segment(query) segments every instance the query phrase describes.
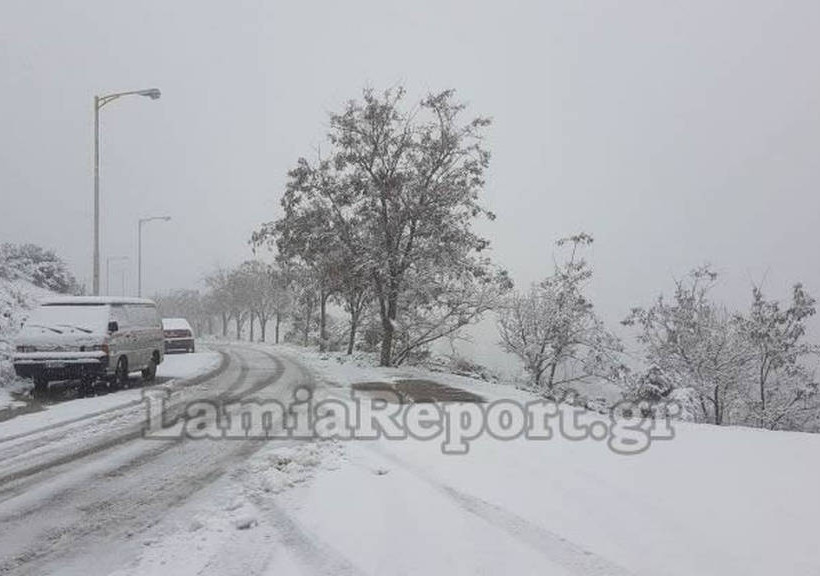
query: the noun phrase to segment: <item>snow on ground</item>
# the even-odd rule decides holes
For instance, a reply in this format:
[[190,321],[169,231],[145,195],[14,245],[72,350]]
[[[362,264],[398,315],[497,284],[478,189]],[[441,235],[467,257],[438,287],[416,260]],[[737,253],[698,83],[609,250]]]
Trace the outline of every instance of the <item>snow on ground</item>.
[[200,352],[198,353],[174,354],[165,354],[163,363],[158,366],[157,373],[157,378],[184,379],[188,379],[207,372],[219,365],[221,356],[215,352]]
[[[820,435],[679,424],[674,440],[654,443],[646,452],[630,456],[613,453],[604,442],[562,439],[502,441],[486,436],[476,439],[467,455],[443,455],[438,440],[314,441],[271,441],[248,461],[165,518],[146,539],[137,560],[117,574],[384,574],[450,574],[695,575],[820,575],[820,551],[815,530],[820,508],[817,480],[820,475]],[[327,395],[344,396],[352,383],[422,376],[469,389],[489,399],[530,399],[514,388],[411,368],[381,369],[282,346],[276,350],[299,360],[324,384]]]
[[[140,404],[143,400],[143,388],[132,388],[114,393],[84,398],[77,398],[54,404],[45,404],[42,411],[24,413],[4,421],[0,421],[0,437],[25,434],[38,429],[59,423],[86,417],[121,407]],[[181,354],[167,355],[157,371],[158,386],[173,388],[177,381],[189,379],[213,370],[220,364],[221,358],[220,354],[215,352],[200,352],[192,354]]]

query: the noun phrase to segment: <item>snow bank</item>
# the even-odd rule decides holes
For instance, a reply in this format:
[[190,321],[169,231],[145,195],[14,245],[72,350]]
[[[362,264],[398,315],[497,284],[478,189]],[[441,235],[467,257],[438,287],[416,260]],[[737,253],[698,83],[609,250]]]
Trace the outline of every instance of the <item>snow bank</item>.
[[[674,440],[653,443],[645,453],[627,456],[611,452],[604,443],[591,440],[575,441],[559,437],[546,441],[519,439],[504,442],[485,435],[477,439],[466,456],[442,455],[438,441],[408,440],[343,443],[345,456],[337,470],[321,470],[305,488],[284,497],[299,526],[329,547],[344,552],[346,559],[366,573],[416,573],[613,574],[722,575],[817,574],[820,558],[815,526],[820,514],[820,495],[815,486],[820,473],[820,435],[678,423]],[[423,370],[362,367],[289,348],[324,381],[344,387],[359,381],[388,380]],[[463,387],[489,398],[527,399],[526,393],[505,386],[440,374],[431,376],[441,383]],[[270,573],[288,573],[286,567],[273,564]]]
[[252,495],[265,494],[278,494],[306,483],[312,479],[319,468],[329,470],[337,468],[342,450],[338,443],[331,441],[299,444],[291,446],[273,446],[250,461],[244,471],[246,478],[245,487]]

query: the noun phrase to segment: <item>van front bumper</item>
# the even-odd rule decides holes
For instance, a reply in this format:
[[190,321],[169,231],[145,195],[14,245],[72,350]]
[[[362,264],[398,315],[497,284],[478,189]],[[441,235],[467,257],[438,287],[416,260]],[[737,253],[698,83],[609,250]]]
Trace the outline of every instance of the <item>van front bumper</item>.
[[22,378],[40,378],[52,381],[79,379],[87,377],[103,377],[108,374],[109,364],[109,357],[103,353],[70,353],[60,354],[34,353],[16,354],[13,358],[13,364],[17,375]]

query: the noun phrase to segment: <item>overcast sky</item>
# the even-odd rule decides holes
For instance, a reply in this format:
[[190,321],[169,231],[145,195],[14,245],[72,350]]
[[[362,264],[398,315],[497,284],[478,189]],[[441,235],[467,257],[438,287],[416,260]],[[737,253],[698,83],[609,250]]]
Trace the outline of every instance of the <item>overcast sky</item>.
[[163,90],[160,101],[129,97],[102,110],[103,256],[130,256],[130,287],[136,286],[137,218],[170,214],[172,223],[151,223],[145,230],[144,292],[193,286],[215,265],[232,265],[251,255],[246,242],[255,226],[276,216],[287,168],[322,143],[329,114],[368,85],[378,89],[403,84],[413,96],[454,87],[473,113],[494,118],[487,142],[493,154],[485,199],[499,219],[481,228],[492,238],[495,256],[523,286],[549,272],[553,240],[582,229],[594,235],[595,300],[606,319],[614,322],[699,264],[710,262],[723,273],[722,297],[745,307],[751,282],[764,280],[771,295],[785,296],[790,283],[799,279],[820,296],[820,74],[820,1],[663,1],[401,2],[347,0],[343,2],[1,0],[0,21],[0,241],[34,242],[57,250],[90,288],[92,245],[92,103],[94,94],[153,87]]

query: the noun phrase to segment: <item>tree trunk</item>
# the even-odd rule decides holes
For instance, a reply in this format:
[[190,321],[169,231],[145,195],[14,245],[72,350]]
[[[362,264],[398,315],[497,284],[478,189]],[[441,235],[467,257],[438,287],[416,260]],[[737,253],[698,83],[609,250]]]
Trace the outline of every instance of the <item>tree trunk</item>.
[[548,388],[551,393],[553,390],[555,373],[557,368],[557,364],[558,363],[554,362],[551,364],[548,384]]
[[308,348],[309,344],[309,336],[310,326],[312,315],[312,307],[306,308],[306,312],[304,320],[303,335],[303,345]]
[[266,331],[267,317],[262,315],[259,316],[260,332],[261,342],[266,342]]
[[254,342],[254,326],[255,316],[253,312],[251,312],[250,315],[250,323],[249,340],[250,342]]
[[281,316],[279,312],[276,313],[275,330],[275,343],[279,345],[280,337],[280,328]]
[[543,367],[539,362],[535,362],[530,364],[530,371],[533,373],[533,377],[536,388],[540,389],[542,386],[542,380],[546,367]]
[[352,355],[355,347],[356,331],[357,331],[358,319],[359,314],[356,312],[351,312],[351,321],[349,333],[349,338],[347,351],[347,355]]
[[226,338],[228,334],[228,326],[229,318],[227,314],[226,313],[222,313],[222,338]]
[[383,330],[381,351],[380,358],[380,366],[390,366],[392,361],[394,338],[395,322],[397,314],[397,297],[391,294],[388,298],[386,309],[383,303],[380,307],[380,313],[382,317],[382,326]]
[[322,290],[320,294],[320,351],[325,351],[327,347],[327,329],[326,331],[327,317],[327,302],[329,295],[326,291]]
[[235,321],[236,333],[236,340],[241,340],[241,321],[240,314],[237,314],[236,317]]
[[389,319],[385,318],[382,322],[383,331],[381,348],[380,361],[380,366],[390,366],[390,362],[391,358],[393,341],[393,326]]

